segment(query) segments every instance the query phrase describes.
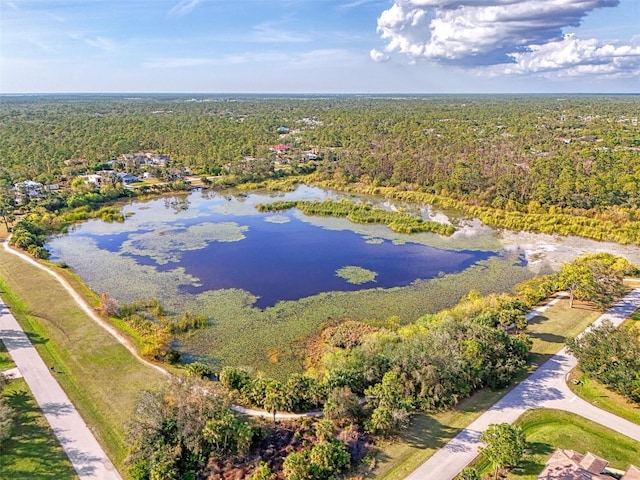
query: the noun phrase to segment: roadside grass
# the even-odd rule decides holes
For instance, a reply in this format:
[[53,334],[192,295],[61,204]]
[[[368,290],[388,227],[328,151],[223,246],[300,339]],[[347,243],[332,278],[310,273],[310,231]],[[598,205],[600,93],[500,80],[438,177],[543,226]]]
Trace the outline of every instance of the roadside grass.
[[539,365],[561,350],[565,345],[567,340],[576,336],[600,316],[604,313],[597,309],[591,304],[586,302],[574,301],[574,307],[569,309],[569,299],[562,299],[548,310],[530,320],[526,331],[530,336],[533,342],[532,348],[530,353],[529,362]]
[[[516,425],[523,429],[526,439],[530,444],[530,450],[527,456],[520,465],[509,472],[506,478],[514,480],[535,480],[544,467],[546,461],[556,448],[571,449],[583,454],[587,452],[591,452],[609,461],[609,467],[625,470],[632,463],[637,464],[640,450],[640,443],[608,428],[572,413],[551,409],[538,409],[526,412],[517,420]],[[469,465],[476,469],[483,475],[493,472],[493,468],[489,461],[481,455]]]
[[84,314],[70,296],[56,280],[47,273],[0,249],[0,294],[31,339],[46,364],[53,368],[57,379],[96,436],[119,471],[124,474],[123,466],[126,454],[125,426],[131,419],[136,400],[140,390],[158,388],[165,380],[162,374],[138,362],[125,347]]
[[6,402],[14,411],[16,415],[12,436],[0,445],[0,477],[5,478],[31,480],[53,480],[78,478],[72,466],[62,448],[55,437],[47,421],[23,379],[16,379],[9,382],[5,387],[2,392]]
[[[382,445],[376,459],[377,465],[373,473],[374,477],[381,480],[401,480],[434,454],[439,449],[509,391],[512,387],[500,391],[482,390],[462,401],[452,410],[430,415],[420,414],[414,417],[409,427],[402,432],[397,441]],[[529,362],[530,368],[519,375],[512,384],[514,386],[528,376],[534,368],[534,364],[539,365],[563,348],[568,337],[575,336],[600,316],[602,312],[585,303],[574,302],[574,308],[569,310],[569,301],[565,298],[560,301],[530,321],[527,330],[533,341]]]
[[[603,384],[585,374],[579,368],[575,368],[570,375],[569,388],[577,395],[592,404],[602,409],[640,425],[640,404],[632,402],[622,395],[610,389]],[[636,311],[631,317],[622,324],[621,328],[633,328],[636,332],[640,327],[640,311]],[[578,379],[581,383],[577,384]]]
[[376,457],[376,469],[366,477],[388,480],[403,480],[413,471],[457,434],[461,430],[477,418],[503,395],[509,390],[495,391],[484,389],[463,400],[453,409],[431,415],[421,414],[414,417],[409,426],[401,432],[401,436],[395,441],[380,445]]
[[3,343],[0,340],[0,372],[9,369],[14,368],[15,364],[12,360]]

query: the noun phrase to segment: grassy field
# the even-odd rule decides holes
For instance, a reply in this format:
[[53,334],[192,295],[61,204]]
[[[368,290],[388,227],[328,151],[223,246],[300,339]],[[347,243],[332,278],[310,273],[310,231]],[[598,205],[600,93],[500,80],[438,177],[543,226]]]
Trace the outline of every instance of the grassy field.
[[[486,389],[477,393],[472,397],[463,401],[453,410],[432,415],[418,415],[404,432],[398,441],[382,446],[378,459],[378,465],[374,472],[376,478],[383,480],[400,480],[431,456],[442,446],[510,390],[494,391]],[[585,304],[575,302],[573,310],[568,308],[569,300],[563,299],[540,315],[530,321],[528,329],[533,341],[530,362],[541,363],[562,349],[568,337],[576,335],[597,318],[601,312]],[[519,380],[523,379],[529,373],[524,371]]]
[[[531,445],[529,454],[519,467],[512,470],[506,478],[514,480],[535,480],[544,467],[546,461],[551,453],[557,448],[572,449],[583,454],[588,451],[608,460],[610,468],[625,469],[631,464],[638,465],[638,452],[640,452],[640,443],[616,432],[572,413],[549,409],[540,409],[526,412],[516,423],[523,431],[527,440]],[[493,468],[486,459],[480,456],[470,465],[485,474],[492,472]]]
[[17,257],[0,249],[0,294],[35,345],[46,364],[54,367],[57,379],[94,432],[116,466],[122,472],[126,453],[125,426],[130,419],[137,396],[141,390],[157,388],[165,378],[158,372],[139,363],[123,346],[83,313],[64,289],[48,274],[26,263]]
[[533,342],[529,362],[541,364],[564,347],[567,340],[576,336],[601,315],[602,311],[595,309],[592,305],[585,302],[574,301],[574,307],[570,309],[568,299],[563,299],[549,309],[529,321],[527,331]]
[[12,381],[4,388],[3,395],[7,404],[13,408],[17,416],[11,438],[4,442],[0,450],[0,477],[5,478],[29,480],[53,480],[78,478],[66,455],[59,444],[24,380],[17,379]]

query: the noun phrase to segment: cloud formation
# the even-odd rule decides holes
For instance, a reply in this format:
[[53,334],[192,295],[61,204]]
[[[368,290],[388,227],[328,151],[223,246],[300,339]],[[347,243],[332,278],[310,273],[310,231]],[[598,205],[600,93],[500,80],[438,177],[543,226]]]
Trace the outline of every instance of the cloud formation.
[[[507,73],[514,74],[565,70],[567,76],[588,73],[619,74],[639,72],[640,46],[612,44],[597,40],[581,40],[563,33],[565,27],[578,27],[585,16],[594,9],[617,6],[620,0],[394,0],[394,4],[378,17],[377,31],[386,43],[385,54],[400,53],[410,57],[412,61],[423,59],[442,64],[457,65],[491,73]],[[370,55],[373,60],[380,61],[385,58],[384,53],[373,49]]]
[[169,10],[169,16],[179,17],[187,14],[191,12],[197,5],[201,3],[201,0],[181,0]]

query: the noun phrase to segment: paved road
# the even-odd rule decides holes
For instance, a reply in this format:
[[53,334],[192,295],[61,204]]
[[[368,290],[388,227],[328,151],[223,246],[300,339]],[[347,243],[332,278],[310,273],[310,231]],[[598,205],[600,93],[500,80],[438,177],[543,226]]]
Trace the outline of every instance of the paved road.
[[0,337],[16,365],[32,392],[78,475],[82,479],[121,480],[121,477],[83,420],[33,346],[29,339],[2,300],[0,298]]
[[[554,408],[575,413],[640,441],[640,426],[602,410],[577,397],[571,392],[566,383],[566,376],[577,364],[576,358],[563,349],[528,377],[431,457],[416,470],[408,476],[406,480],[451,480],[477,456],[481,433],[491,424],[507,422],[512,423],[528,409],[541,408]],[[594,327],[607,319],[617,326],[636,310],[640,304],[640,289],[635,289],[593,323]]]

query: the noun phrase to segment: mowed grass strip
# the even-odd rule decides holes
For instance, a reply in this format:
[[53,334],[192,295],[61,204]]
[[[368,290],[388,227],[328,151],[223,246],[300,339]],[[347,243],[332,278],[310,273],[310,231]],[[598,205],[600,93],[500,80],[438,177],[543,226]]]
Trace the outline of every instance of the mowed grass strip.
[[15,412],[15,418],[14,427],[10,438],[4,441],[0,447],[0,477],[5,478],[31,480],[53,480],[78,478],[69,460],[54,435],[47,421],[28,387],[23,379],[14,379],[3,390],[3,396],[6,402]]
[[[430,415],[421,414],[414,417],[409,427],[402,432],[397,441],[391,442],[382,446],[377,458],[377,465],[374,471],[375,478],[383,480],[402,480],[463,429],[478,417],[511,389],[507,388],[501,391],[481,390],[469,398],[462,401],[452,410]],[[574,302],[574,308],[569,310],[569,300],[563,299],[531,320],[527,331],[531,336],[533,344],[529,362],[541,364],[564,347],[566,340],[578,334],[603,313],[587,304]],[[519,382],[528,376],[531,371],[525,371],[515,380]]]
[[[583,454],[587,452],[591,452],[609,461],[609,467],[620,469],[625,469],[631,464],[638,465],[638,452],[640,452],[640,443],[615,431],[572,413],[551,409],[539,409],[526,412],[516,423],[523,430],[526,439],[530,444],[530,450],[527,456],[520,465],[509,472],[507,479],[518,480],[535,480],[553,451],[558,448],[571,449]],[[483,474],[487,474],[493,471],[493,466],[481,455],[470,465]]]
[[15,363],[12,360],[3,343],[0,340],[0,372],[10,369],[15,367]]
[[123,463],[126,456],[125,426],[130,421],[136,400],[141,389],[155,389],[165,381],[165,377],[157,371],[138,362],[126,348],[83,313],[68,293],[51,275],[25,262],[0,248],[0,294],[35,345],[46,364],[54,368],[56,378],[97,437],[120,472],[124,472]]

